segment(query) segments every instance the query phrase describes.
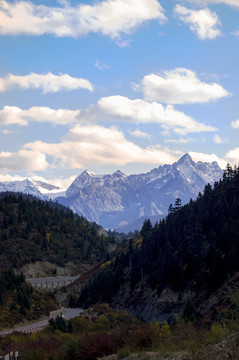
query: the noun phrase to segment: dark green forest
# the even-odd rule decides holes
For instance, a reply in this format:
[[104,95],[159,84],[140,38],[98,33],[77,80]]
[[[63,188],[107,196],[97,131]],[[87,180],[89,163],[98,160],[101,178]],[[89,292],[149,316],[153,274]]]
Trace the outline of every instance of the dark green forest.
[[23,274],[18,275],[14,274],[13,270],[9,268],[9,270],[2,272],[0,276],[0,328],[5,328],[10,327],[25,319],[31,320],[36,319],[43,315],[48,315],[51,310],[56,308],[55,298],[50,294],[34,290],[30,284],[26,283]]
[[225,171],[223,179],[215,183],[213,187],[208,184],[205,188],[203,194],[199,193],[195,201],[191,200],[188,204],[181,206],[180,198],[176,200],[174,205],[169,206],[169,215],[159,223],[152,226],[149,220],[145,220],[144,224],[140,232],[129,243],[127,249],[115,258],[108,262],[107,266],[92,280],[84,287],[76,303],[81,306],[87,307],[98,302],[111,302],[123,286],[128,283],[132,292],[140,281],[144,280],[153,290],[157,289],[158,295],[167,287],[179,292],[187,287],[198,293],[204,293],[206,297],[223,284],[225,280],[229,278],[239,270],[239,167],[233,169],[228,165]]
[[[154,226],[146,219],[142,228],[131,240],[125,240],[113,255],[107,253],[108,239],[97,235],[98,227],[77,216],[56,204],[45,203],[32,198],[19,195],[5,194],[0,200],[0,213],[2,258],[7,266],[6,254],[14,253],[19,265],[35,258],[32,246],[38,253],[37,259],[51,259],[63,264],[72,256],[76,264],[79,259],[92,262],[100,260],[99,265],[81,281],[87,281],[87,276],[99,271],[83,288],[78,299],[73,293],[70,297],[71,306],[82,306],[86,308],[80,316],[68,322],[58,318],[42,331],[30,334],[15,333],[2,338],[0,344],[0,355],[19,350],[22,359],[46,359],[51,360],[66,359],[95,360],[103,356],[116,354],[120,360],[133,354],[141,359],[202,359],[238,359],[239,335],[239,168],[232,169],[229,165],[222,179],[213,186],[207,185],[203,193],[199,193],[197,199],[182,207],[180,199],[176,199],[175,204],[170,205],[168,216]],[[55,305],[53,295],[40,293],[24,281],[23,275],[16,275],[12,270],[2,271],[0,277],[0,327],[7,327],[26,318],[31,320],[49,312]],[[193,297],[184,303],[184,311],[174,322],[157,320],[146,322],[134,318],[124,311],[114,310],[104,303],[115,304],[113,299],[132,299],[136,293],[136,301],[141,302],[144,289],[149,295],[152,288],[154,296],[159,295],[168,287],[181,295],[185,289],[190,289],[205,305],[203,313]],[[56,253],[56,247],[59,247],[66,256]],[[36,235],[39,241],[35,243]]]
[[26,263],[46,260],[57,265],[62,266],[69,261],[74,262],[76,265],[80,261],[86,261],[90,263],[97,262],[107,256],[109,243],[113,239],[98,234],[99,226],[95,224],[90,223],[82,217],[76,215],[70,210],[52,202],[45,202],[29,196],[11,193],[2,193],[0,199],[0,270],[8,269],[13,267],[18,269]]

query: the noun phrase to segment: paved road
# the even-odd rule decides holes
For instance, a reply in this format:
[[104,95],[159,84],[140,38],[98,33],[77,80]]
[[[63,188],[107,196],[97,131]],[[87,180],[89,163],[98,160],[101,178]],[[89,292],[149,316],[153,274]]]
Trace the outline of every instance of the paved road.
[[[33,324],[23,326],[12,329],[6,330],[0,332],[0,336],[3,336],[8,335],[14,332],[28,333],[32,332],[37,331],[45,327],[49,324],[48,319],[46,319],[41,321],[40,321]],[[79,308],[64,308],[64,318],[67,320],[77,317],[83,310]]]

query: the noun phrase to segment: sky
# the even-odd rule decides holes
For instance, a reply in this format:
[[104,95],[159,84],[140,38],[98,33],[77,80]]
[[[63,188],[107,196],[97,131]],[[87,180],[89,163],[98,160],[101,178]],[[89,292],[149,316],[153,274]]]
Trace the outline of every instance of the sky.
[[85,169],[98,173],[112,173],[119,169],[126,174],[146,172],[163,164],[171,164],[188,152],[195,161],[217,162],[223,169],[229,161],[230,165],[239,164],[239,0],[81,0],[53,0],[15,1],[0,0],[0,181],[23,179],[29,176],[67,185]]

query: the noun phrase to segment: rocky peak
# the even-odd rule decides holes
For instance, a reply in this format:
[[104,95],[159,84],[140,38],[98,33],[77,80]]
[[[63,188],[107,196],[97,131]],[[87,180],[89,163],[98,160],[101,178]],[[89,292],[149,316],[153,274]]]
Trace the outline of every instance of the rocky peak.
[[175,164],[176,165],[183,165],[181,164],[189,165],[193,165],[195,164],[191,157],[188,153],[184,154]]

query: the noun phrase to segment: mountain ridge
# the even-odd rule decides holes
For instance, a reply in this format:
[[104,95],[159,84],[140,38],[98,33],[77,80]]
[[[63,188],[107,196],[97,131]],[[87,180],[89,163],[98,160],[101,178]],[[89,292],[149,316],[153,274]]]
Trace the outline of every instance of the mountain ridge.
[[76,178],[66,190],[44,182],[35,180],[30,178],[23,181],[7,182],[0,182],[0,192],[5,191],[12,191],[25,193],[33,195],[43,200],[51,199],[69,208],[79,215],[86,217],[89,221],[97,223],[107,229],[116,230],[126,226],[130,231],[134,231],[133,225],[140,217],[142,219],[154,216],[167,216],[169,204],[174,203],[176,198],[180,198],[183,204],[190,200],[190,198],[195,199],[199,192],[203,191],[205,185],[209,183],[212,184],[223,176],[223,172],[216,162],[209,163],[203,162],[194,162],[187,152],[176,162],[171,165],[165,164],[153,169],[146,173],[126,175],[122,171],[118,170],[112,174],[94,174],[93,172],[86,170],[76,177]]
[[[238,278],[239,264],[239,209],[238,205],[239,195],[239,167],[234,169],[228,167],[224,174],[223,179],[215,183],[213,188],[210,184],[205,186],[203,193],[198,195],[197,199],[182,206],[178,204],[171,208],[167,217],[153,226],[149,220],[145,220],[141,231],[132,237],[124,251],[108,261],[101,267],[101,271],[84,286],[77,301],[77,306],[89,307],[93,304],[106,302],[117,309],[125,309],[133,315],[146,321],[156,321],[172,323],[176,321],[175,314],[181,317],[188,313],[188,320],[193,314],[194,321],[198,321],[202,314],[206,314],[215,320],[216,315],[220,322],[220,314],[215,311],[214,303],[208,298],[218,290],[225,294],[226,287],[222,289],[224,283],[230,279],[234,285],[238,295],[238,282],[235,287],[235,282]],[[217,303],[221,312],[222,304]]]
[[[212,184],[223,176],[223,172],[216,162],[210,163],[194,162],[189,154],[185,154],[175,163],[171,165],[163,165],[153,169],[147,173],[127,175],[118,170],[111,175],[107,175],[91,176],[89,172],[85,171],[79,175],[67,190],[65,197],[61,197],[55,198],[58,202],[70,207],[75,212],[84,216],[91,221],[98,223],[105,228],[118,230],[117,229],[134,222],[139,218],[146,218],[150,216],[167,216],[169,204],[174,202],[177,197],[181,198],[183,203],[195,198],[204,187],[208,183]],[[130,228],[131,232],[136,229]]]

